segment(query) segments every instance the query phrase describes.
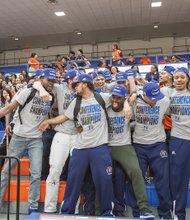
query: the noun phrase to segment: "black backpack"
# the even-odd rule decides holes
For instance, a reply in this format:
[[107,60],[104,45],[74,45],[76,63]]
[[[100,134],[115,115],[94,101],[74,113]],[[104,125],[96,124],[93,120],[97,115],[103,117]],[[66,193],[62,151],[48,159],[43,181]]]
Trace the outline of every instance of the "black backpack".
[[[81,96],[77,96],[76,99],[76,103],[74,109],[74,124],[77,129],[82,129],[82,127],[78,122],[78,121],[77,117],[80,110],[81,102],[82,98]],[[108,131],[109,129],[109,120],[106,108],[104,99],[102,97],[99,93],[95,92],[93,92],[94,96],[96,100],[104,110],[105,112],[108,125]]]

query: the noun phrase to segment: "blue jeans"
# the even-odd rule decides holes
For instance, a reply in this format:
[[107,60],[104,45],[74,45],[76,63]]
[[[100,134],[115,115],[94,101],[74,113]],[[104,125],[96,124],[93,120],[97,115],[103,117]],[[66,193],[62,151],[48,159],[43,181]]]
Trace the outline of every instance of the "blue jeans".
[[[31,175],[30,180],[30,184],[28,200],[29,204],[29,208],[36,209],[38,208],[38,201],[40,197],[40,181],[42,165],[42,161],[43,147],[42,138],[27,138],[18,136],[14,134],[13,133],[9,146],[7,156],[11,156],[18,157],[19,159],[23,157],[25,150],[28,150],[28,152],[30,163],[30,171]],[[6,161],[5,166],[2,172],[1,185],[1,190],[0,201],[2,202],[6,189],[8,182],[8,175],[9,165],[8,161]],[[13,170],[14,169],[16,165],[16,161],[12,159],[11,164],[11,170]]]

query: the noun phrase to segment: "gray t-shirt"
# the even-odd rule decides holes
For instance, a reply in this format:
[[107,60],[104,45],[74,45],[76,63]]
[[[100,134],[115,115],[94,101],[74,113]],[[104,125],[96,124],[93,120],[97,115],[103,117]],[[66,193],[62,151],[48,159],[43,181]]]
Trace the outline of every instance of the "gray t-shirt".
[[[82,99],[81,102],[80,110],[78,114],[77,118],[79,122],[82,126],[83,127],[83,131],[82,132],[77,134],[77,138],[76,143],[77,143],[76,148],[80,149],[87,148],[91,148],[96,147],[103,144],[108,143],[108,127],[105,112],[100,105],[96,100],[93,94],[91,94],[93,95],[86,99]],[[73,113],[76,101],[76,99],[74,99],[69,106],[65,113],[65,114],[69,119],[73,120],[74,115]],[[101,95],[105,102],[107,108],[110,105],[111,101],[110,95],[109,94],[101,93]]]
[[[18,115],[18,108],[13,120],[15,124],[12,132],[19,136],[23,137],[34,138],[39,138],[42,136],[42,132],[39,130],[39,126],[42,121],[46,119],[47,119],[49,111],[50,111],[51,103],[50,101],[44,101],[40,98],[38,90],[33,99],[27,104],[25,106],[20,113],[22,121],[22,125],[20,122]],[[21,91],[16,95],[15,100],[21,105],[23,105],[26,101],[31,92],[31,88],[26,88]]]
[[171,96],[170,112],[172,120],[172,124],[171,135],[172,136],[188,140],[190,140],[190,91],[186,90],[187,91],[176,91],[175,88]]
[[164,96],[164,98],[158,101],[155,106],[152,107],[146,103],[140,98],[137,98],[137,102],[134,106],[134,111],[136,123],[133,135],[133,139],[134,143],[147,144],[152,144],[157,142],[161,142],[165,141],[166,137],[163,124],[163,119],[164,115],[169,107],[170,102],[168,98]]
[[106,93],[111,93],[113,89],[117,84],[116,82],[113,82],[109,83],[105,83],[104,87],[103,88],[103,92]]
[[122,146],[131,144],[131,136],[130,125],[129,120],[124,117],[122,111],[118,112],[114,112],[112,109],[112,107],[110,106],[107,111],[108,113],[110,130],[109,133],[109,146]]
[[[66,110],[72,101],[76,96],[74,92],[69,89],[67,85],[61,86],[63,85],[55,85],[55,88],[57,92],[58,106],[59,115],[60,115],[64,114]],[[73,135],[77,134],[77,132],[75,128],[74,123],[72,120],[69,120],[65,122],[56,126],[55,129],[56,131],[67,134]]]

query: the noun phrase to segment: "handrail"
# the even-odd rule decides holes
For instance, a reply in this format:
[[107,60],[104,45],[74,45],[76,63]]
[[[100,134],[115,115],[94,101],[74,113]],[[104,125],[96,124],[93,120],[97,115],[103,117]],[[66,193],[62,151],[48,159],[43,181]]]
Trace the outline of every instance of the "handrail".
[[173,46],[172,50],[174,53],[179,52],[190,52],[190,45],[179,45],[177,46]]
[[[19,220],[20,208],[20,161],[17,157],[11,156],[0,156],[0,165],[2,162],[2,160],[6,159],[6,161],[8,160],[9,167],[8,172],[8,198],[7,215],[7,220],[11,219],[10,218],[10,191],[11,175],[11,160],[16,160],[18,169],[17,176],[17,190],[16,207],[16,220]],[[0,180],[1,180],[1,172],[2,172],[0,169]],[[0,185],[1,185],[1,181],[0,181]]]
[[[122,52],[124,56],[128,56],[130,52],[131,53],[135,55],[135,56],[147,54],[148,55],[162,54],[162,52],[163,52],[161,47],[153,47],[151,48],[145,48],[127,49],[122,49]],[[88,52],[84,53],[86,57],[91,60],[95,59],[99,59],[100,57],[104,57],[107,59],[111,59],[112,56],[111,55],[112,51],[110,50],[106,51]],[[5,59],[7,58],[1,59],[0,60],[0,65],[4,65],[19,64],[24,64],[28,62],[28,58],[30,57],[22,57],[18,58],[14,57],[15,58],[11,58]],[[55,60],[56,54],[51,54],[53,55],[44,56],[40,56],[40,61],[43,62],[50,62]],[[67,54],[60,54],[63,56],[67,57]]]

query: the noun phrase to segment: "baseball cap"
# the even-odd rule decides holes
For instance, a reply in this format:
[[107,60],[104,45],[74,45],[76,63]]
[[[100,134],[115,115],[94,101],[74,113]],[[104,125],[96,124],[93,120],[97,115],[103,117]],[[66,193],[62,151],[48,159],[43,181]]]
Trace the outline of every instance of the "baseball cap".
[[104,70],[103,74],[106,81],[111,80],[112,80],[112,76],[110,71],[108,70]]
[[49,79],[56,79],[56,71],[54,69],[50,68],[45,68],[42,72],[40,76],[42,76],[40,77],[44,76]]
[[188,69],[184,67],[179,67],[181,68],[176,69],[174,73],[175,74],[179,72],[181,72],[187,75],[188,78],[190,78],[190,74]]
[[160,99],[164,98],[163,92],[162,94],[160,91],[160,87],[156,82],[152,81],[147,83],[146,83],[143,88],[143,91],[148,98],[149,100],[157,102],[156,101],[162,100]]
[[96,87],[95,90],[98,94],[99,93],[103,92],[103,88]]
[[127,76],[126,72],[118,72],[116,75],[116,82],[126,81],[127,80]]
[[103,72],[101,71],[97,71],[99,72],[93,72],[92,75],[93,80],[94,79],[99,76],[103,76],[104,78]]
[[77,83],[84,82],[92,82],[93,84],[93,80],[91,76],[87,74],[82,74],[78,75],[77,81],[76,81],[72,83],[72,87],[76,87]]
[[165,66],[162,71],[169,72],[167,73],[173,74],[176,69],[172,66]]
[[132,69],[129,69],[124,72],[127,74],[127,77],[131,76],[136,77],[137,73],[136,71]]
[[35,72],[35,76],[41,77],[42,73],[43,73],[44,69],[37,69]]
[[120,85],[116,85],[112,91],[112,95],[113,95],[121,97],[126,96],[127,92],[127,90],[124,86]]
[[78,75],[78,71],[76,70],[68,70],[65,75],[65,80],[63,81],[68,81],[66,80],[71,79],[77,76]]

